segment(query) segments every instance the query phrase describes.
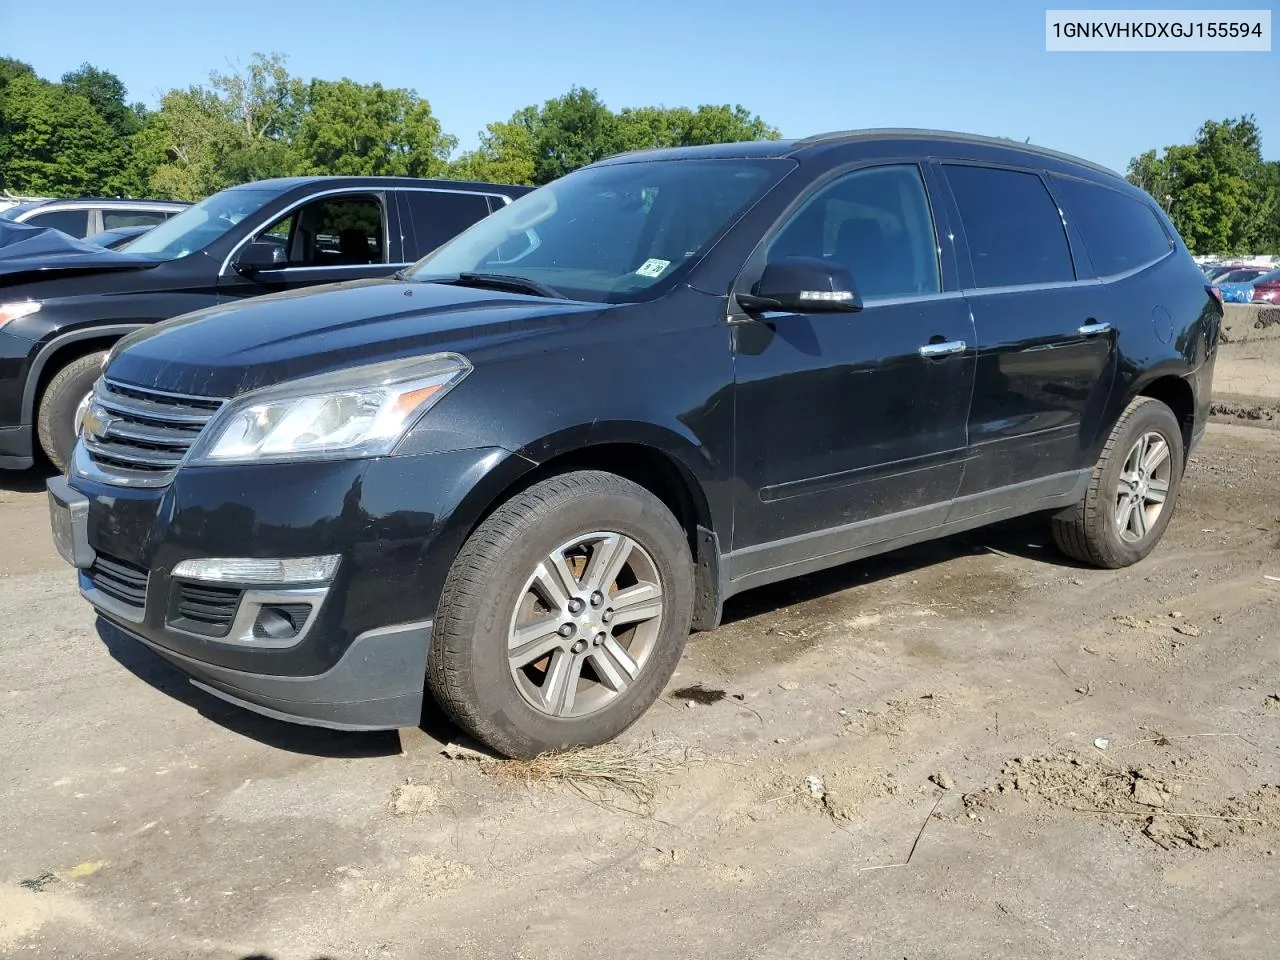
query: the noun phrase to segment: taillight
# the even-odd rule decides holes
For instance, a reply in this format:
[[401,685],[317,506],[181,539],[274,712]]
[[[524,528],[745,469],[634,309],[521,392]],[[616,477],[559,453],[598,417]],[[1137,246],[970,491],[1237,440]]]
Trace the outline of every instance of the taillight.
[[1218,305],[1220,312],[1225,313],[1224,300],[1221,290],[1217,286],[1211,285],[1206,285],[1206,290]]

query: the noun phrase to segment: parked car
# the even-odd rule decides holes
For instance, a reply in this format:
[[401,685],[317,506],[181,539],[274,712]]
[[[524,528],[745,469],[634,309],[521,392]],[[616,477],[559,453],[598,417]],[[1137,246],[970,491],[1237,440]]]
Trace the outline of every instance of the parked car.
[[1280,268],[1260,276],[1252,282],[1251,302],[1274,304],[1280,305]]
[[153,225],[135,225],[106,230],[89,238],[89,242],[107,249],[119,249],[137,237],[151,230]]
[[1160,207],[1113,172],[1055,152],[1000,140],[918,131],[877,131],[622,155],[581,169],[500,209],[397,275],[217,306],[133,333],[114,348],[88,407],[68,475],[48,481],[54,538],[107,632],[145,644],[219,697],[277,717],[338,728],[373,729],[417,725],[428,690],[459,724],[500,753],[516,756],[608,740],[639,718],[670,679],[691,628],[716,627],[726,598],[751,588],[1022,514],[1041,513],[1067,556],[1105,568],[1131,565],[1150,553],[1171,521],[1186,458],[1205,430],[1222,309]]
[[127,226],[142,225],[154,226],[185,210],[190,204],[167,201],[82,198],[69,200],[46,200],[20,203],[0,212],[0,220],[23,223],[54,228],[78,239],[90,238],[101,232]]
[[1247,303],[1252,299],[1253,282],[1256,278],[1268,272],[1267,268],[1255,267],[1249,267],[1231,270],[1212,282],[1220,291],[1222,299],[1226,302]]
[[1213,267],[1207,274],[1208,278],[1214,282],[1232,272],[1245,268],[1246,264],[1233,262],[1228,264],[1219,264]]
[[385,275],[409,263],[530,188],[421,179],[311,177],[257,182],[225,190],[191,207],[130,243],[127,249],[87,254],[78,248],[40,260],[0,258],[0,468],[25,468],[33,463],[35,437],[52,463],[64,469],[75,441],[75,423],[112,344],[124,334],[145,325],[191,311],[269,292]]

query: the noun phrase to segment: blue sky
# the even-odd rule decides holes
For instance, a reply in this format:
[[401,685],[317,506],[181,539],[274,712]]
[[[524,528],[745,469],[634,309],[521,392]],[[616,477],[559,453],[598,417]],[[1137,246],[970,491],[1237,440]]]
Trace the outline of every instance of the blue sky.
[[[867,126],[925,126],[1012,137],[1059,148],[1122,170],[1131,156],[1146,148],[1189,141],[1202,121],[1253,112],[1262,127],[1265,156],[1280,159],[1280,51],[1242,54],[1047,53],[1044,49],[1045,4],[924,2],[864,3],[854,0],[678,0],[433,3],[428,0],[269,0],[223,4],[92,0],[0,0],[0,53],[30,62],[41,75],[54,79],[86,60],[120,75],[134,98],[153,105],[165,89],[206,81],[209,72],[260,50],[285,52],[294,74],[414,88],[429,100],[448,131],[469,147],[484,124],[579,85],[596,88],[608,105],[742,103],[791,136]],[[1185,8],[1168,0],[1150,6]]]

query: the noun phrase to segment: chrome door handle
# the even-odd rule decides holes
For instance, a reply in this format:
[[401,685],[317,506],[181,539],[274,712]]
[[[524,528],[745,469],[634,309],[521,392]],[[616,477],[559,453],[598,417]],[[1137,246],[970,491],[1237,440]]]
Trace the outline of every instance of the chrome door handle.
[[919,346],[919,355],[925,359],[936,358],[957,354],[964,352],[966,348],[966,342],[957,340],[938,343],[930,343]]
[[1112,328],[1111,324],[1103,322],[1091,322],[1083,325],[1078,328],[1079,335],[1088,337],[1110,332]]

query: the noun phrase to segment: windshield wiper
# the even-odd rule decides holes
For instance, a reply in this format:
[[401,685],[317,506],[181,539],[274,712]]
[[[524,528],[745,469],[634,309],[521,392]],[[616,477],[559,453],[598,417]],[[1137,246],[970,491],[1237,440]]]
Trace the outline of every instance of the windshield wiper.
[[459,285],[515,291],[549,298],[566,299],[564,295],[552,287],[524,277],[480,272],[463,272],[458,274],[456,280],[441,282],[451,282]]

